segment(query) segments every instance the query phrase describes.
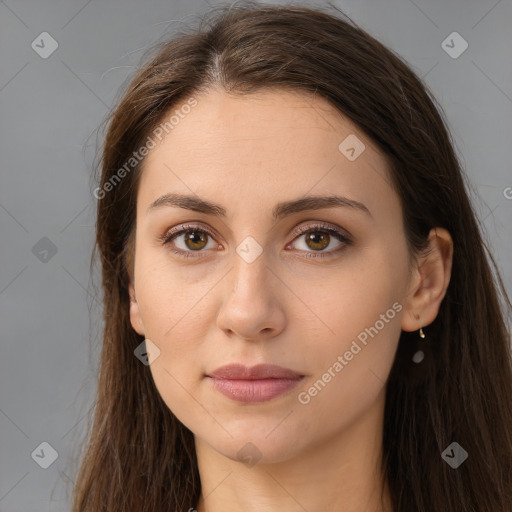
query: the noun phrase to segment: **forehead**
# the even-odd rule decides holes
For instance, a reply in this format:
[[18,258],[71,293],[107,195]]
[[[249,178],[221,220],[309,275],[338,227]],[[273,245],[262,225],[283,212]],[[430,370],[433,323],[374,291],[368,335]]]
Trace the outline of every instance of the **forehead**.
[[[197,193],[203,197],[233,194],[241,196],[297,197],[308,192],[321,193],[337,191],[346,195],[360,196],[364,190],[367,203],[376,202],[382,194],[392,194],[386,160],[371,139],[324,98],[305,92],[276,89],[268,89],[242,96],[231,95],[222,90],[216,89],[194,96],[197,104],[180,117],[179,121],[148,155],[143,163],[139,199],[147,205],[162,193],[175,189]],[[180,104],[176,104],[163,120],[180,110]]]

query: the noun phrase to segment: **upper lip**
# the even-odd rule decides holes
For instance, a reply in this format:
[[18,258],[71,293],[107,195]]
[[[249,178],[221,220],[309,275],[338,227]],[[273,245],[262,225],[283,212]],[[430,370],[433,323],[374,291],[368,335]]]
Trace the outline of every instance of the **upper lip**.
[[273,378],[292,379],[296,379],[304,376],[290,369],[270,364],[260,364],[255,366],[249,367],[242,364],[228,364],[217,369],[207,376],[218,378],[237,380],[257,380]]

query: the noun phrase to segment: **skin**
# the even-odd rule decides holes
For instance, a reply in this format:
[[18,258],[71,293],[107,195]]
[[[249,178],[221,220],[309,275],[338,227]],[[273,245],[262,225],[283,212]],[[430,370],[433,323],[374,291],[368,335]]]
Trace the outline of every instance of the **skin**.
[[[194,434],[203,493],[199,503],[189,503],[200,512],[338,510],[346,512],[390,511],[389,492],[380,469],[385,388],[402,330],[414,331],[434,321],[449,283],[453,250],[450,234],[440,227],[430,232],[431,253],[413,260],[407,250],[399,198],[391,186],[386,159],[368,137],[322,98],[302,93],[271,89],[237,98],[215,88],[195,97],[198,103],[146,157],[138,190],[134,274],[130,287],[132,328],[158,346],[160,354],[149,367],[157,388],[168,407]],[[270,401],[250,404],[233,401],[212,388],[204,375],[231,361],[249,365],[271,363],[293,369],[306,377],[298,387]],[[299,402],[297,394],[308,390],[367,327],[373,326],[397,302],[401,308],[307,405]],[[278,202],[313,195],[330,195],[335,193],[364,203],[372,215],[348,207],[302,211],[274,222],[271,211]],[[162,206],[147,212],[150,203],[168,192],[190,194],[224,206],[227,212],[225,219],[172,206]],[[331,235],[320,249],[295,230],[297,226],[312,226],[324,221],[350,235],[353,243],[347,246]],[[158,241],[172,227],[188,223],[212,229],[215,237],[187,245],[183,233],[166,247]],[[337,147],[351,133],[365,143],[365,150],[352,162]],[[249,264],[235,250],[250,235],[262,247],[262,254]],[[256,465],[242,462],[236,453],[250,441]],[[197,256],[187,259],[171,252],[170,245]],[[306,258],[323,251],[325,258]]]

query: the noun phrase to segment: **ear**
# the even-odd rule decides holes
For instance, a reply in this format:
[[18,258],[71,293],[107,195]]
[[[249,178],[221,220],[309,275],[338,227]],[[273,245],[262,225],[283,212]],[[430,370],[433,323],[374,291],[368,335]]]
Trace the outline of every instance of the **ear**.
[[138,304],[136,298],[135,289],[132,283],[129,284],[130,306],[130,321],[133,328],[139,335],[144,336],[144,328]]
[[405,304],[405,309],[401,324],[404,331],[415,331],[433,322],[437,316],[442,301],[445,295],[450,281],[453,255],[453,241],[448,231],[443,228],[436,227],[429,232],[429,248],[426,255],[419,258],[411,280]]

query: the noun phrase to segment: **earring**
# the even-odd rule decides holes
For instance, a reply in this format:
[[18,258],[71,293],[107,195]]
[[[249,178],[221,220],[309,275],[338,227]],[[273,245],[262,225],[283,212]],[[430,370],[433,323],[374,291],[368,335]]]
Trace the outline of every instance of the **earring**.
[[[413,356],[412,359],[414,363],[419,364],[424,358],[424,353],[422,350],[418,350]],[[424,333],[422,328],[420,328],[419,332],[419,336],[423,339],[426,337]]]

